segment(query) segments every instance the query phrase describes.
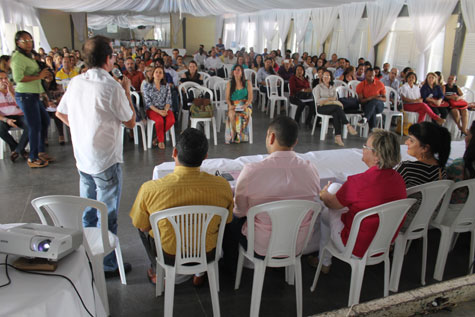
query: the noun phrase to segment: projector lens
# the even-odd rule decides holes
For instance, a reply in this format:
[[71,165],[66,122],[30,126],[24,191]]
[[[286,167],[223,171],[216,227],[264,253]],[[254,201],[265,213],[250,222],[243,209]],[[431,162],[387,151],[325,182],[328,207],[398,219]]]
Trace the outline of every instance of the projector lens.
[[31,242],[31,247],[33,251],[42,252],[48,252],[50,248],[51,243],[51,239],[46,237],[40,237],[36,236],[38,237],[34,237]]

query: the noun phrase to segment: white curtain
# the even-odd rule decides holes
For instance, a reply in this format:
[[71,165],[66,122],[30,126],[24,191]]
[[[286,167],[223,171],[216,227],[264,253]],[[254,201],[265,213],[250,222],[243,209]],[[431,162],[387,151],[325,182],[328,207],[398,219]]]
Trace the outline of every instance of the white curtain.
[[461,59],[459,69],[459,74],[464,75],[473,76],[475,73],[475,57],[473,53],[475,48],[475,1],[471,0],[461,0],[461,10],[465,25],[466,25],[466,33],[463,46]]
[[416,73],[421,78],[425,77],[430,50],[429,49],[433,41],[446,24],[449,17],[452,13],[456,5],[458,0],[407,0],[409,16],[413,22],[413,30],[416,42],[417,51],[419,56],[418,60]]
[[339,17],[343,32],[344,46],[344,56],[347,57],[349,56],[349,46],[351,42],[359,24],[365,7],[365,3],[351,3],[339,7]]
[[353,2],[363,2],[368,0],[300,0],[296,1],[280,0],[216,0],[119,0],[117,1],[105,0],[18,0],[30,6],[47,9],[54,9],[73,12],[120,11],[125,12],[129,11],[143,12],[168,13],[172,12],[179,13],[187,13],[196,16],[200,16],[219,15],[227,13],[246,13],[255,12],[271,8],[291,10],[292,9],[300,9],[337,6],[341,4]]
[[218,39],[221,38],[222,38],[224,22],[224,17],[221,15],[217,16],[216,15],[215,33],[215,43],[218,43]]
[[175,45],[176,47],[178,39],[178,34],[181,28],[182,24],[182,22],[181,15],[176,14],[172,14],[171,16],[171,20],[172,24],[171,23],[173,34],[173,42]]
[[475,1],[471,0],[461,0],[461,8],[462,14],[466,28],[466,32],[469,33],[475,33]]
[[378,0],[374,2],[368,2],[366,5],[368,20],[369,24],[370,40],[371,43],[368,56],[368,60],[374,64],[374,48],[386,35],[390,30],[392,25],[396,20],[404,4],[404,0]]
[[263,36],[262,38],[258,43],[257,52],[263,52],[264,46],[264,38],[267,42],[267,45],[269,45],[276,34],[277,25],[276,18],[277,20],[277,15],[275,11],[271,10],[272,11],[265,11],[259,12],[259,16],[260,32]]
[[259,28],[259,17],[257,14],[253,14],[249,16],[249,27],[248,44],[248,48],[253,47],[255,51],[257,49],[256,48],[260,42],[262,37],[262,33]]
[[74,26],[74,28],[76,31],[78,35],[80,42],[84,42],[85,38],[85,34],[84,33],[86,26],[86,13],[82,12],[75,12],[71,14]]
[[312,9],[311,11],[313,30],[314,34],[316,34],[317,38],[316,45],[318,42],[318,53],[323,53],[323,46],[326,40],[330,33],[333,29],[337,21],[338,11],[338,7],[330,7],[328,8],[324,8]]
[[290,11],[279,11],[276,13],[278,28],[279,26],[279,36],[282,43],[282,47],[280,48],[282,52],[285,52],[285,40],[287,36],[289,31],[292,14]]
[[46,52],[50,51],[51,49],[39,20],[37,10],[30,6],[11,0],[0,0],[1,7],[0,14],[0,36],[3,54],[10,54],[15,48],[15,46],[13,34],[7,34],[8,30],[5,24],[15,25],[18,30],[30,29],[32,27],[38,27],[39,31],[39,39],[34,37],[35,43],[40,45],[34,48],[38,49],[40,47],[44,48]]
[[[87,24],[88,28],[97,30],[105,28],[109,24],[116,24],[122,28],[130,28],[132,29],[142,25],[147,26],[153,26],[170,23],[170,19],[169,15],[150,16],[138,15],[130,15],[126,14],[120,15],[110,15],[88,14],[87,17]],[[181,22],[177,16],[177,20]]]
[[299,49],[298,50],[300,53],[302,50],[302,45],[301,45],[306,33],[307,28],[311,14],[311,10],[293,10],[294,27],[296,39],[296,45]]
[[249,23],[249,15],[241,14],[237,16],[235,36],[235,40],[238,45],[246,42],[247,40],[248,31]]

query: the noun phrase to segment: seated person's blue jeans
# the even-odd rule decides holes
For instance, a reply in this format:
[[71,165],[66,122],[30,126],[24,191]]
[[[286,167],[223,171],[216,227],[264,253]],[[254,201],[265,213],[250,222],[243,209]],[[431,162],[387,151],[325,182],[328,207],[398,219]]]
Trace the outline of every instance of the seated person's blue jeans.
[[375,127],[377,122],[376,119],[376,115],[382,113],[384,109],[384,102],[380,100],[376,99],[374,99],[362,105],[363,111],[364,111],[364,115],[367,119],[370,130]]
[[[122,178],[122,173],[120,164],[116,163],[102,172],[97,174],[88,174],[78,170],[80,177],[80,196],[83,197],[100,201],[106,204],[108,211],[108,230],[117,235],[117,218],[121,192]],[[93,208],[87,208],[83,214],[83,227],[100,227],[101,225],[97,210]],[[104,271],[115,271],[118,267],[114,251],[104,257]]]

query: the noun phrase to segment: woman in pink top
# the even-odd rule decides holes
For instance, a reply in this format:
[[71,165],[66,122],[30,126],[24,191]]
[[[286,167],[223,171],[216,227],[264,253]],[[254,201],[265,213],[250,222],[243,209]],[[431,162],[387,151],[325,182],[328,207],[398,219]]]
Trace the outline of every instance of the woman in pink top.
[[425,115],[429,115],[437,124],[442,125],[445,121],[433,112],[431,108],[424,102],[421,96],[419,88],[416,83],[417,81],[417,75],[413,72],[409,72],[406,77],[406,82],[400,89],[400,93],[404,106],[404,111],[416,112],[419,114],[418,123],[424,121]]

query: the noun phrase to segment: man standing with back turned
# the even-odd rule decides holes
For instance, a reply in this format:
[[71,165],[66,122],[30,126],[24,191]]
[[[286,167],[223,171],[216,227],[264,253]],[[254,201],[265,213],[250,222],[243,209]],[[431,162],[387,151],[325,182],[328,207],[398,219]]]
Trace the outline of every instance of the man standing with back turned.
[[[109,73],[113,67],[115,60],[110,39],[102,36],[96,36],[87,40],[83,47],[84,58],[89,69],[86,73],[73,78],[57,109],[56,116],[70,127],[74,153],[80,178],[80,196],[101,201],[107,205],[108,211],[108,229],[115,234],[117,233],[117,221],[122,181],[122,173],[120,164],[123,160],[122,154],[123,150],[121,124],[131,129],[135,126],[135,112],[133,106],[129,103],[130,97],[130,81],[125,75],[120,85]],[[118,276],[117,260],[113,251],[104,258],[104,269],[107,277]],[[96,209],[88,208],[83,215],[83,227],[95,227],[100,225]],[[125,272],[131,271],[131,264],[124,263]]]

